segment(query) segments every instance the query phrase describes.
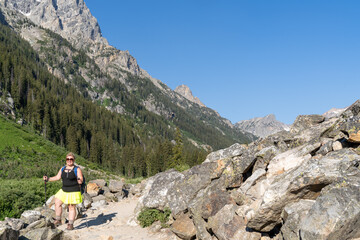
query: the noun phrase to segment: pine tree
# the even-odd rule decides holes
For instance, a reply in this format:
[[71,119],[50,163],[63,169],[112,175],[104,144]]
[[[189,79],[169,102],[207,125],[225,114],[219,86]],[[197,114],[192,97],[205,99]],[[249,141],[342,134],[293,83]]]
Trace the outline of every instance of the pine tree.
[[178,127],[176,130],[175,136],[175,140],[176,144],[174,146],[172,150],[173,154],[170,165],[170,168],[174,168],[179,167],[183,164],[184,164],[183,153],[183,143],[181,131]]

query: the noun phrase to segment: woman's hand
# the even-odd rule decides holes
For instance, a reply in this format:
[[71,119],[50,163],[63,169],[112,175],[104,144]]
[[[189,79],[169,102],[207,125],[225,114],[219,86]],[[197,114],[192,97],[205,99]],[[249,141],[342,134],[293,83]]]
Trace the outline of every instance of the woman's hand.
[[77,178],[77,181],[79,185],[81,185],[83,181],[82,180],[81,178]]
[[48,176],[44,175],[43,178],[44,181],[46,182],[50,181],[49,180]]

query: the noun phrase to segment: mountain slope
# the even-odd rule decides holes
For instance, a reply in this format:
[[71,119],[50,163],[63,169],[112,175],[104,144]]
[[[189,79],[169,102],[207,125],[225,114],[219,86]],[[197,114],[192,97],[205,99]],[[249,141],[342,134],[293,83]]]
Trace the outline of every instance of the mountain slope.
[[[86,6],[83,0],[34,1],[29,3],[28,1],[0,0],[0,5],[2,6],[9,24],[28,41],[46,63],[53,74],[76,85],[82,93],[113,111],[135,117],[137,113],[133,107],[135,100],[139,108],[143,108],[171,121],[183,130],[189,138],[201,144],[209,145],[216,149],[223,148],[235,142],[247,143],[255,139],[251,134],[245,134],[213,110],[199,106],[173,91],[160,81],[153,78],[138,66],[136,60],[128,52],[116,49],[108,44],[106,39],[102,37],[99,25]],[[48,28],[70,41],[63,46],[67,41],[43,28]],[[132,101],[125,101],[128,97]]]

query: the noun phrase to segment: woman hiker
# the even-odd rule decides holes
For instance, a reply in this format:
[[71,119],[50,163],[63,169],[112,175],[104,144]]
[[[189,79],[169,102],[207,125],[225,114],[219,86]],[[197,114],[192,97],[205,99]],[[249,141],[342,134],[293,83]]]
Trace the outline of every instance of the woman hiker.
[[44,181],[57,181],[62,179],[62,188],[56,193],[55,198],[55,211],[56,217],[54,222],[55,226],[61,225],[62,205],[63,203],[68,205],[69,213],[69,221],[67,227],[68,230],[73,230],[73,226],[76,214],[76,204],[82,203],[82,198],[80,190],[80,186],[83,181],[83,175],[79,167],[76,168],[77,174],[75,174],[75,167],[74,163],[75,159],[74,153],[69,152],[66,157],[66,166],[60,169],[57,175],[49,178],[47,176],[43,176]]

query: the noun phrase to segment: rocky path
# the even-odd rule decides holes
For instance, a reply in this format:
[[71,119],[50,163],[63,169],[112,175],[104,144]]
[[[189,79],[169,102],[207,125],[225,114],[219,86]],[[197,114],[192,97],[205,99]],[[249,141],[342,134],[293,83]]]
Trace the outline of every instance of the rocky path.
[[66,223],[59,227],[59,229],[64,230],[64,240],[71,240],[83,239],[88,240],[164,240],[173,239],[168,230],[163,230],[156,232],[152,232],[151,229],[145,229],[136,224],[132,219],[137,202],[137,198],[132,198],[128,199],[125,199],[119,202],[113,202],[108,205],[98,209],[88,209],[86,212],[86,217],[76,220],[74,224],[74,230],[70,231],[66,230]]

